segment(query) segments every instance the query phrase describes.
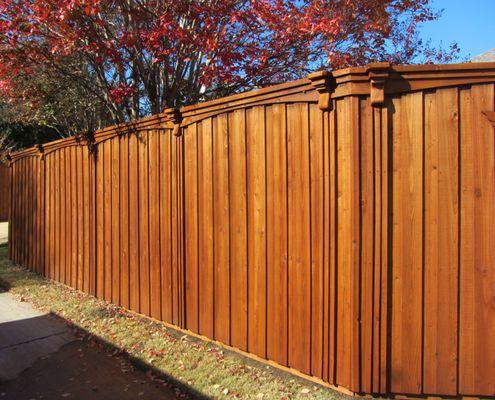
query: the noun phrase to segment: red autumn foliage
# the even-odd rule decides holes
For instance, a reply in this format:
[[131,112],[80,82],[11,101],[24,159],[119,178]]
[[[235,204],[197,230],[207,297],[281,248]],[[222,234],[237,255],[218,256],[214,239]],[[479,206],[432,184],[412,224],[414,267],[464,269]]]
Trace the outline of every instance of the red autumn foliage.
[[[0,0],[0,88],[7,97],[12,96],[21,76],[25,79],[41,70],[69,77],[99,98],[116,122],[160,111],[166,107],[178,106],[299,77],[321,67],[334,68],[376,61],[411,62],[416,60],[449,61],[457,50],[443,52],[432,49],[418,38],[418,25],[438,17],[426,0],[130,0]],[[25,96],[36,97],[31,89]]]

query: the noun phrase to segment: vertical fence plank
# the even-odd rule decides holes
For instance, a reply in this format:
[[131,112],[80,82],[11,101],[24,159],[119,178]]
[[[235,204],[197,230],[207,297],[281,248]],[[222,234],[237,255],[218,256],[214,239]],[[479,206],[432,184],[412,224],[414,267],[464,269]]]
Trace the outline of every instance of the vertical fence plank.
[[247,263],[247,212],[246,203],[247,199],[246,176],[246,132],[245,109],[240,109],[229,114],[229,154],[230,220],[231,224],[230,233],[231,252],[230,256],[231,268],[231,344],[242,350],[247,351],[247,323],[248,319],[247,300],[248,296],[247,279],[248,268]]
[[393,123],[394,130],[393,155],[393,256],[392,311],[391,384],[392,391],[413,394],[420,394],[422,390],[422,365],[421,361],[423,276],[423,249],[422,245],[423,217],[423,134],[422,93],[414,93],[394,100],[395,113]]
[[[54,279],[60,282],[61,272],[63,268],[61,257],[62,253],[61,208],[62,199],[61,184],[61,162],[62,158],[60,149],[55,151],[54,166],[54,184],[55,198],[54,205],[55,217],[54,221],[55,227],[55,272]],[[81,203],[79,209],[82,213],[83,212]],[[78,286],[78,289],[82,289],[82,286]],[[82,223],[80,225],[82,228]]]
[[310,182],[309,154],[310,150],[308,105],[304,104],[287,105],[287,139],[288,175],[288,304],[288,365],[309,374],[311,362],[310,335],[311,329],[311,243]]
[[495,252],[493,241],[495,234],[495,177],[494,130],[481,111],[493,110],[494,102],[494,84],[485,85],[474,85],[469,89],[460,89],[461,127],[461,178],[460,243],[462,243],[460,256],[461,264],[460,274],[459,391],[461,395],[479,395],[492,396],[495,392],[495,310],[494,306]]
[[31,173],[33,185],[32,198],[33,204],[32,208],[33,215],[32,226],[31,226],[33,238],[33,242],[31,258],[32,266],[33,271],[39,273],[39,262],[38,258],[40,239],[38,235],[38,228],[39,224],[38,219],[39,212],[38,193],[38,189],[39,181],[38,177],[39,163],[39,157],[34,155],[33,162],[31,168]]
[[24,238],[25,240],[25,256],[24,263],[28,268],[32,269],[32,252],[33,246],[32,225],[33,203],[33,198],[32,193],[33,189],[32,172],[32,165],[33,157],[25,158],[25,164],[26,168],[25,172],[26,180],[25,191],[26,189],[26,200],[25,204],[26,210],[26,216],[25,227],[26,229]]
[[425,242],[424,342],[424,358],[423,362],[424,376],[424,393],[442,393],[452,395],[457,394],[457,351],[458,323],[457,319],[458,297],[458,223],[459,193],[458,182],[459,178],[458,159],[458,104],[457,89],[440,89],[435,93],[425,94],[425,231]]
[[323,189],[323,224],[324,228],[323,233],[323,278],[324,282],[323,287],[323,312],[324,316],[323,321],[323,363],[322,380],[329,382],[333,382],[333,359],[332,355],[333,345],[332,339],[333,337],[331,312],[332,308],[331,277],[332,255],[331,251],[333,247],[331,244],[334,237],[331,233],[332,231],[332,223],[334,219],[332,212],[333,193],[332,168],[331,168],[333,157],[331,153],[331,133],[333,130],[330,125],[332,124],[334,111],[323,112],[323,161],[323,172],[324,176]]
[[71,286],[75,288],[77,285],[77,239],[79,233],[77,227],[77,215],[78,211],[77,204],[77,170],[76,147],[70,147],[71,171],[71,207],[72,211],[71,218],[71,230],[72,234],[71,241]]
[[139,205],[140,201],[139,182],[139,159],[138,155],[139,145],[139,140],[136,134],[130,134],[129,139],[129,227],[135,227],[129,229],[129,258],[130,270],[129,274],[130,286],[130,308],[135,311],[140,311],[140,259],[139,255],[140,243],[140,237],[139,232],[140,228],[139,217]]
[[184,194],[185,200],[185,227],[186,287],[186,327],[194,332],[198,332],[199,305],[198,288],[199,271],[198,266],[198,185],[197,146],[197,124],[192,124],[184,130],[185,178]]
[[10,207],[11,212],[10,217],[9,226],[12,225],[11,232],[9,239],[9,243],[12,242],[11,246],[11,250],[10,254],[14,263],[18,262],[17,254],[19,246],[18,245],[18,225],[19,221],[18,212],[19,200],[19,196],[18,183],[19,185],[18,170],[19,162],[17,161],[11,165],[11,182],[12,194],[11,199],[12,199]]
[[119,146],[120,170],[119,185],[121,229],[120,232],[121,236],[120,251],[120,270],[121,278],[120,285],[121,303],[123,307],[130,308],[130,292],[129,288],[130,282],[129,270],[130,266],[129,259],[129,242],[130,230],[131,229],[129,222],[129,195],[130,191],[129,184],[129,178],[130,174],[129,167],[129,136],[121,136],[119,139]]
[[268,287],[267,294],[267,357],[286,366],[288,360],[287,355],[288,310],[287,297],[288,291],[287,284],[288,280],[287,269],[288,244],[287,240],[287,146],[286,105],[274,105],[267,108],[266,123],[267,133],[266,137],[267,201],[267,283]]
[[68,283],[67,277],[70,275],[67,272],[66,251],[66,218],[65,220],[66,212],[66,184],[65,171],[66,173],[65,164],[66,160],[65,155],[65,149],[61,149],[57,151],[60,153],[59,165],[60,175],[59,185],[60,187],[60,244],[60,278],[62,283]]
[[180,327],[181,320],[180,318],[181,306],[180,296],[182,289],[180,279],[180,225],[183,216],[179,214],[179,202],[178,183],[181,179],[178,156],[179,150],[179,142],[180,138],[173,136],[172,141],[172,152],[171,157],[172,179],[171,191],[172,199],[171,203],[172,207],[172,229],[171,233],[172,251],[172,260],[171,264],[172,274],[172,301],[173,305],[172,316],[172,323]]
[[[19,171],[20,181],[19,189],[20,195],[20,200],[19,215],[20,219],[19,230],[19,241],[24,243],[24,244],[20,246],[18,257],[18,262],[22,264],[24,261],[24,256],[26,247],[24,242],[25,242],[25,218],[26,198],[25,189],[26,185],[25,174],[25,160],[21,160],[20,165]],[[54,277],[53,272],[51,277]]]
[[310,128],[309,132],[310,152],[309,156],[310,164],[310,178],[311,244],[311,338],[311,375],[323,378],[323,338],[324,310],[323,306],[324,298],[323,261],[324,263],[323,248],[324,217],[323,210],[324,205],[323,192],[324,188],[323,145],[323,114],[316,104],[311,104],[309,107],[309,120]]
[[347,387],[353,390],[359,391],[359,316],[359,280],[360,228],[359,201],[360,186],[359,175],[359,100],[355,97],[349,97],[339,101],[337,108],[337,161],[338,209],[337,232],[338,241],[337,246],[337,299],[336,322],[337,326],[336,361],[336,383]]
[[176,244],[177,277],[178,313],[177,325],[182,328],[185,328],[185,272],[185,264],[184,260],[185,256],[184,239],[184,138],[181,136],[176,139],[176,151],[174,154],[174,162],[177,168],[175,194],[177,201],[176,207],[177,223],[177,235],[174,241]]
[[150,295],[151,305],[150,312],[153,317],[159,319],[161,318],[161,287],[160,264],[160,229],[159,225],[160,221],[159,214],[159,159],[158,132],[150,131],[149,152],[149,199],[150,239]]
[[39,195],[41,207],[40,218],[40,224],[39,228],[40,232],[41,240],[40,256],[41,262],[41,272],[44,277],[46,274],[46,262],[45,258],[46,250],[46,238],[45,234],[46,216],[45,212],[46,204],[46,162],[44,156],[41,161],[40,172],[40,193]]
[[199,332],[203,335],[210,337],[214,337],[214,297],[213,230],[213,170],[212,166],[213,154],[212,156],[213,146],[212,120],[209,118],[202,121],[201,138],[199,138],[198,155],[198,179],[199,187],[198,191],[199,235],[199,256],[200,264],[199,297],[201,300],[200,304],[199,325]]
[[90,263],[90,278],[89,293],[94,296],[96,296],[96,282],[97,278],[96,271],[97,242],[96,209],[96,177],[97,179],[96,170],[96,149],[92,144],[88,144],[89,181],[88,187],[89,195],[89,216],[90,214],[88,230],[89,228],[89,241]]
[[[105,290],[105,264],[104,252],[105,248],[104,233],[104,173],[104,150],[103,145],[100,144],[97,149],[96,155],[96,217],[97,225],[96,236],[97,266],[96,271],[97,275],[96,292],[98,298],[103,298]],[[72,231],[72,235],[74,235],[75,231]]]
[[112,165],[111,142],[109,141],[104,142],[102,147],[103,155],[103,174],[104,182],[103,193],[104,191],[103,200],[104,214],[103,221],[104,253],[103,260],[104,278],[104,299],[111,302],[112,294],[112,274],[113,270],[112,265],[112,187],[111,183],[112,177]]
[[8,172],[9,176],[9,197],[10,195],[8,221],[9,225],[8,238],[9,236],[8,249],[8,255],[9,259],[15,262],[14,250],[15,248],[15,232],[14,223],[16,217],[15,212],[15,206],[14,202],[15,194],[15,185],[16,179],[14,174],[15,168],[15,162],[10,164]]
[[[84,280],[86,279],[84,267],[85,251],[84,242],[85,238],[84,217],[87,212],[84,208],[84,181],[83,177],[84,173],[84,167],[82,147],[78,146],[76,148],[76,157],[77,171],[76,175],[77,183],[77,228],[78,232],[77,245],[77,290],[83,290]],[[109,301],[112,299],[109,296]]]
[[361,390],[368,393],[372,391],[372,365],[374,333],[373,329],[374,275],[374,243],[375,237],[374,226],[375,222],[374,207],[374,142],[372,112],[371,103],[369,99],[359,101],[360,125],[360,149],[361,211],[361,276],[360,280],[361,304],[360,328],[362,332],[360,339],[361,367]]
[[112,284],[112,302],[116,304],[121,304],[120,288],[121,280],[121,267],[120,263],[121,249],[120,239],[121,239],[120,221],[121,217],[120,200],[120,142],[117,136],[109,141],[111,148],[111,185],[109,188],[111,195],[110,211],[111,217],[111,254]]
[[71,198],[71,169],[70,148],[64,148],[65,170],[65,203],[66,201],[65,210],[65,245],[66,281],[67,285],[71,285],[72,281],[71,275],[72,269],[72,249],[71,244],[72,230],[71,215],[74,210],[72,209]]
[[146,315],[150,315],[150,275],[149,252],[149,157],[148,153],[149,147],[149,131],[145,131],[139,138],[139,190],[140,194],[139,199],[139,232],[140,238],[139,242],[140,268],[140,312]]
[[214,119],[213,168],[213,178],[214,218],[213,222],[214,228],[214,259],[215,269],[214,273],[215,301],[215,338],[220,341],[230,345],[230,230],[229,181],[229,163],[228,152],[229,141],[228,137],[229,131],[227,114],[221,114]]
[[381,234],[383,225],[382,216],[382,206],[383,202],[381,190],[382,190],[382,158],[381,117],[382,109],[386,109],[387,105],[381,107],[373,107],[371,112],[372,124],[373,148],[372,147],[373,156],[373,177],[374,181],[373,190],[373,213],[374,217],[373,242],[373,250],[374,254],[373,263],[373,299],[372,344],[373,352],[372,359],[371,393],[380,393],[380,376],[381,362],[380,358],[381,354],[380,348],[381,338],[380,325],[381,327],[381,264],[382,260],[381,247]]
[[171,217],[172,210],[171,205],[171,132],[168,130],[160,134],[159,139],[160,154],[159,155],[160,171],[159,175],[160,197],[160,238],[161,244],[160,248],[161,286],[161,313],[163,321],[172,322],[172,278],[171,273],[172,257],[171,228],[172,230]]
[[90,266],[91,257],[90,250],[90,242],[92,239],[90,221],[91,217],[90,212],[91,212],[90,205],[91,194],[90,181],[90,162],[89,151],[87,145],[81,148],[82,166],[83,171],[82,180],[82,200],[84,212],[83,217],[83,224],[82,229],[84,234],[83,239],[83,277],[84,275],[82,290],[90,294],[91,279]]
[[246,110],[247,173],[248,181],[248,198],[247,202],[248,212],[248,308],[248,351],[262,357],[266,356],[266,190],[266,174],[265,125],[265,110],[262,105]]
[[51,279],[55,279],[55,265],[56,257],[55,259],[56,244],[55,242],[57,241],[56,232],[55,214],[56,210],[55,195],[56,195],[55,188],[56,184],[55,179],[55,173],[56,153],[52,153],[50,157],[50,218],[49,224],[50,238],[49,240],[50,244],[50,261],[49,268],[50,272],[49,276]]
[[19,264],[20,262],[22,246],[20,245],[22,224],[22,206],[23,208],[22,199],[22,160],[18,160],[20,161],[16,163],[16,169],[17,191],[16,189],[17,194],[16,196],[18,200],[17,213],[17,226],[16,230],[17,234],[17,242],[16,259],[16,263]]

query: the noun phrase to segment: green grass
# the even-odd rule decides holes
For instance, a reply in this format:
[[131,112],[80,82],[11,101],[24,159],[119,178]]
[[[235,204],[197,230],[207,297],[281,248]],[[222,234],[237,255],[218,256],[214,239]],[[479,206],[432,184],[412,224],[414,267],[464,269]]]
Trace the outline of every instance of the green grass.
[[0,284],[8,288],[13,295],[22,300],[28,302],[41,311],[53,313],[64,319],[80,333],[84,332],[85,340],[100,344],[105,342],[115,348],[117,352],[125,352],[143,365],[153,366],[155,370],[167,375],[200,393],[213,398],[224,399],[337,399],[347,397],[333,391],[297,378],[282,376],[270,367],[263,366],[231,353],[212,343],[201,341],[186,335],[179,335],[162,324],[100,300],[94,297],[41,277],[22,267],[16,266],[7,259],[7,248],[4,244],[0,249]]

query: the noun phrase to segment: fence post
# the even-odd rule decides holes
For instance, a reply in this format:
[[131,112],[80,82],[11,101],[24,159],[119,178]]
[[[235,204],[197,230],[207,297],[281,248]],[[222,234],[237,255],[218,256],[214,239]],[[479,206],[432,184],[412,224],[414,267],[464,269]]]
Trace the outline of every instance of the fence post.
[[97,232],[96,209],[97,163],[98,148],[95,142],[94,134],[91,132],[86,135],[86,140],[88,148],[89,159],[89,176],[90,196],[89,203],[90,227],[89,229],[92,234],[92,238],[89,242],[90,254],[89,262],[90,284],[90,294],[96,297],[97,289],[97,273],[96,262],[97,258],[96,254],[97,248]]
[[168,108],[164,112],[167,117],[172,129],[172,134],[175,142],[172,146],[172,219],[176,223],[172,228],[173,253],[172,256],[172,268],[175,268],[175,278],[172,284],[176,286],[176,309],[173,313],[173,323],[185,329],[186,325],[185,315],[186,315],[185,265],[185,236],[184,223],[185,219],[184,212],[184,139],[181,126],[182,118],[180,110],[175,108]]
[[13,248],[12,241],[12,218],[13,196],[13,176],[12,159],[10,154],[7,154],[6,157],[7,162],[7,166],[9,170],[8,176],[9,176],[9,193],[10,201],[9,199],[8,222],[8,256],[9,260],[12,260],[12,252]]

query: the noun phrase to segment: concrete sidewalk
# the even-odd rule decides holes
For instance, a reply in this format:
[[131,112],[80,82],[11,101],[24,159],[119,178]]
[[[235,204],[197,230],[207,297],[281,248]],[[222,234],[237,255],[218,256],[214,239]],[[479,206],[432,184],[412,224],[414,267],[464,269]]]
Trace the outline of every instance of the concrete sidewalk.
[[8,292],[0,293],[0,381],[12,379],[19,375],[23,370],[31,366],[37,359],[58,351],[61,346],[76,339],[64,324],[60,321],[42,314],[33,309],[29,304],[17,301]]
[[7,243],[8,241],[8,222],[0,222],[0,244]]
[[17,300],[0,288],[0,400],[15,399],[93,399],[97,400],[110,399],[128,400],[133,399],[174,399],[178,398],[173,390],[161,384],[155,383],[143,372],[132,367],[126,359],[112,355],[76,338],[63,321],[56,317],[38,312],[28,304]]

